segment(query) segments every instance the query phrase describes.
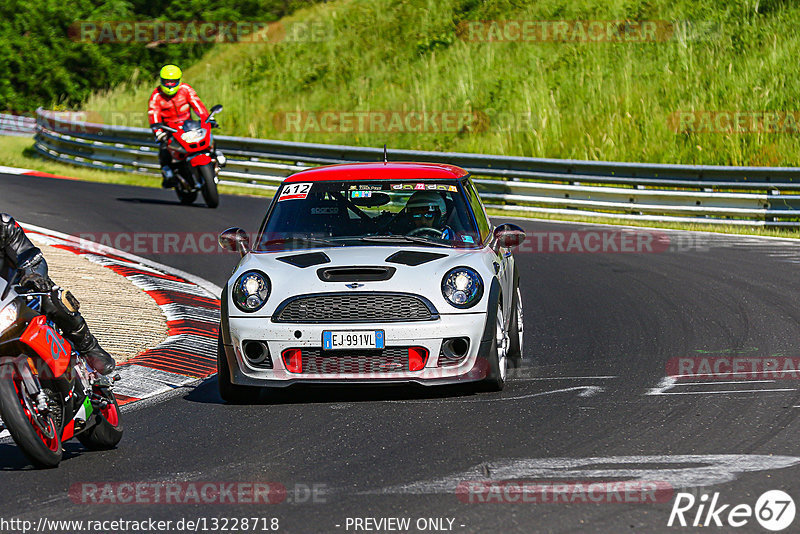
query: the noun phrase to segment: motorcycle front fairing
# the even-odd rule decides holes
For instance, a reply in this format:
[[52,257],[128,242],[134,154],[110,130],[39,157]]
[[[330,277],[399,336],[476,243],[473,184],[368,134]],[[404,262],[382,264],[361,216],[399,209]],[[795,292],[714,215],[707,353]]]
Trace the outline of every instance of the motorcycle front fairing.
[[48,322],[45,316],[39,315],[32,320],[22,335],[20,341],[32,349],[48,367],[54,378],[59,378],[69,369],[72,352],[72,345],[58,333]]
[[204,165],[211,162],[210,154],[212,139],[211,128],[210,124],[194,120],[186,120],[173,135],[173,140],[178,142],[176,147],[172,142],[169,147],[174,159],[179,160],[186,160],[194,167]]

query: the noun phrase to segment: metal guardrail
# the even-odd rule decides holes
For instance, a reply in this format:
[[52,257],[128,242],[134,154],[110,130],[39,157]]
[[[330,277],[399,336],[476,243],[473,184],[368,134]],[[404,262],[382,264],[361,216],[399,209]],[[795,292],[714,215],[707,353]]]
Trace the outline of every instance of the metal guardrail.
[[[569,214],[591,217],[615,217],[627,219],[778,226],[800,226],[800,168],[704,166],[582,161],[405,150],[389,150],[389,160],[449,163],[468,169],[488,207],[517,212]],[[149,129],[86,123],[39,109],[36,118],[35,149],[44,156],[66,163],[107,170],[159,175],[157,159],[158,147]],[[228,156],[228,164],[220,173],[222,184],[274,190],[287,175],[313,166],[362,161],[383,161],[383,149],[220,136],[215,136],[218,148]]]
[[29,137],[35,133],[36,119],[31,117],[20,116],[0,113],[0,135],[22,136]]

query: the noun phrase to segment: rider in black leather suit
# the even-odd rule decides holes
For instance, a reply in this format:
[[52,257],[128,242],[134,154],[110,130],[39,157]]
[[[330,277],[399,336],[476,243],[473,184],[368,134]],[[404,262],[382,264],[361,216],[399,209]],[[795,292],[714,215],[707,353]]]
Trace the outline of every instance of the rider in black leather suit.
[[47,264],[41,252],[27,237],[22,229],[9,214],[0,214],[0,277],[10,282],[17,273],[21,272],[20,285],[30,291],[48,293],[48,296],[42,299],[42,312],[62,330],[65,336],[86,359],[94,369],[104,375],[110,374],[116,367],[115,361],[99,344],[97,340],[90,332],[87,324],[79,312],[79,303],[70,293],[55,285],[49,278]]

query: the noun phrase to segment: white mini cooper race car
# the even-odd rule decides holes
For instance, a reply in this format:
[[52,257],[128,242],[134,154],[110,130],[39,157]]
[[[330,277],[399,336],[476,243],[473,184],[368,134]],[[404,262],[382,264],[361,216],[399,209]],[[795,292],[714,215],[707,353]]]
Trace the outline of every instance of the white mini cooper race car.
[[510,367],[518,366],[522,353],[522,308],[517,271],[511,250],[525,239],[524,231],[515,225],[492,226],[467,171],[450,165],[417,163],[362,163],[315,168],[292,175],[283,182],[272,201],[256,238],[252,242],[244,231],[234,227],[219,235],[221,247],[241,253],[242,259],[224,288],[218,356],[218,379],[221,396],[229,402],[247,402],[256,398],[260,388],[283,387],[298,383],[415,383],[428,385],[476,382],[484,389],[502,390]]

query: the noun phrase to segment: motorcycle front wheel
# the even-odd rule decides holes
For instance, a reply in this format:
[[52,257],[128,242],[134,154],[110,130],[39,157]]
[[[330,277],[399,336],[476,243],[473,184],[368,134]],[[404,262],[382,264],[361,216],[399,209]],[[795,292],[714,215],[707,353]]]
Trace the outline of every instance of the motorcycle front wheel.
[[101,388],[95,387],[94,392],[105,399],[107,403],[105,407],[99,409],[97,416],[98,422],[91,428],[77,435],[78,440],[87,448],[91,450],[105,450],[114,448],[122,438],[123,432],[123,428],[120,417],[119,407],[113,392],[108,388],[105,387]]
[[181,204],[188,205],[194,203],[198,195],[198,191],[184,191],[176,187],[176,193],[181,203]]
[[219,197],[216,180],[214,162],[197,167],[197,169],[203,179],[202,194],[204,199],[209,208],[216,208],[219,204]]
[[60,431],[51,415],[38,412],[35,402],[30,396],[17,369],[12,365],[2,365],[0,369],[0,414],[13,439],[30,461],[38,468],[50,468],[58,466],[62,457],[62,452]]

